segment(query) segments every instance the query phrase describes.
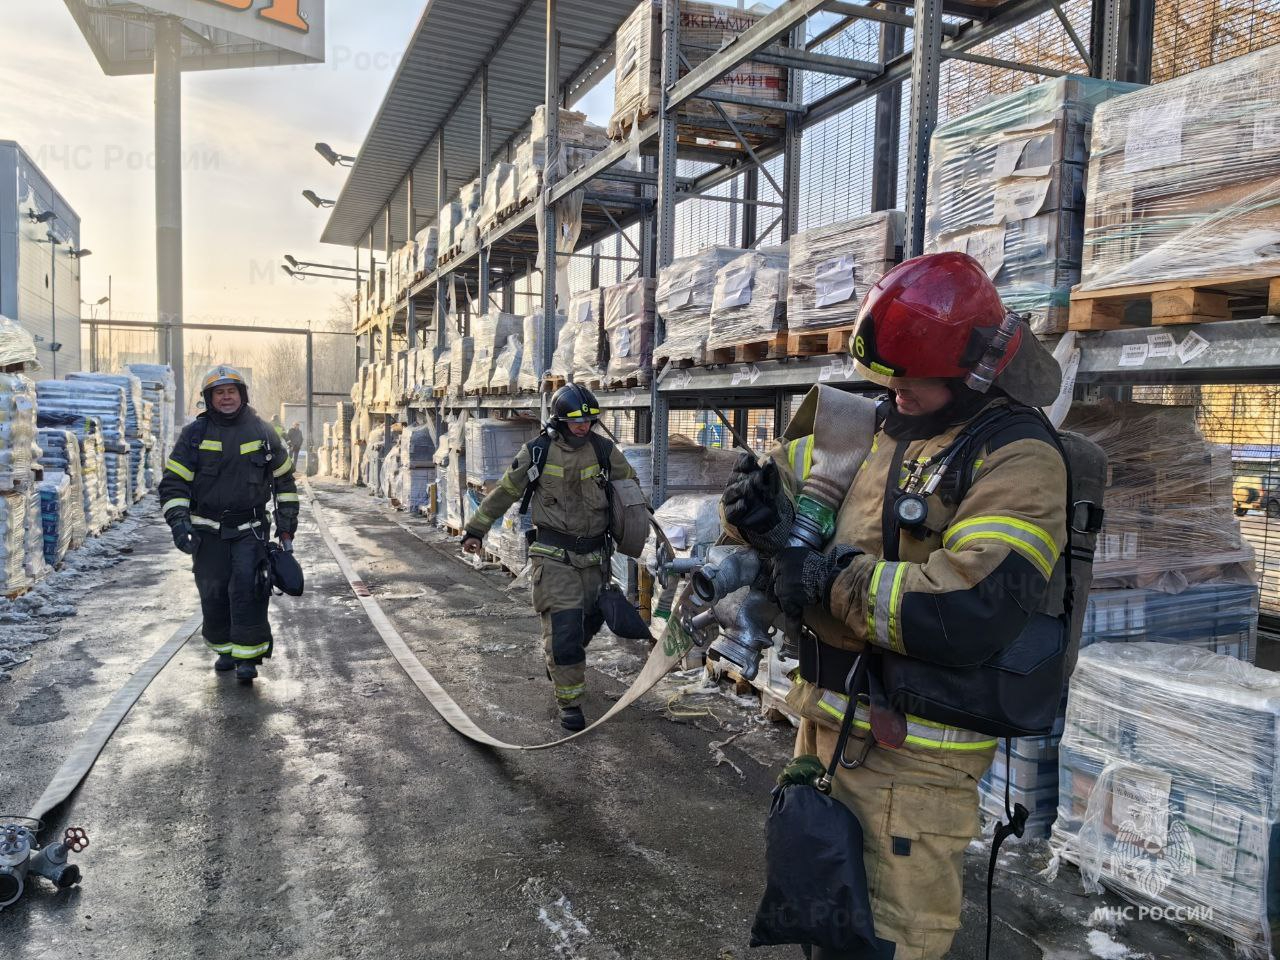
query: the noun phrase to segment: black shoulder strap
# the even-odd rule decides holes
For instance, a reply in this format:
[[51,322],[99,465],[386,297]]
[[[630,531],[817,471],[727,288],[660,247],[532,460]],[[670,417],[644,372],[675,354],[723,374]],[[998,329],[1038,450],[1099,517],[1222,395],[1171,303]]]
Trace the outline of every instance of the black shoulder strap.
[[535,489],[539,483],[547,462],[548,453],[552,442],[551,437],[545,433],[529,442],[526,446],[530,453],[530,469],[531,475],[525,489],[521,502],[519,511],[522,516],[527,513]]
[[986,894],[987,899],[986,949],[985,954],[986,960],[990,960],[992,932],[992,897],[994,876],[1000,847],[1008,836],[1023,837],[1029,812],[1022,804],[1010,804],[1011,757],[1011,738],[1004,739],[1005,764],[1005,821],[997,824],[992,840],[992,844],[988,867]]
[[193,421],[188,438],[189,445],[194,453],[198,453],[201,445],[207,435],[208,419],[204,417],[199,417]]

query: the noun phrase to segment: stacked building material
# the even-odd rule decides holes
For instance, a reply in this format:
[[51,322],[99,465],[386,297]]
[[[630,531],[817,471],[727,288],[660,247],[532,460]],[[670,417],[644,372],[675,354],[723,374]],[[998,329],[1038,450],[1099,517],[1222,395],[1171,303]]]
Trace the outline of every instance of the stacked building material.
[[36,441],[36,407],[33,382],[21,373],[0,374],[0,490],[11,491],[28,487],[31,480],[31,468]]
[[723,266],[716,273],[708,328],[707,349],[715,349],[772,338],[786,327],[786,304],[789,252],[787,246],[773,246],[747,251]]
[[1101,586],[1091,593],[1084,622],[1081,647],[1102,641],[1111,643],[1145,641],[1195,646],[1213,653],[1229,656],[1251,663],[1256,660],[1259,601],[1259,588],[1250,575],[1241,572],[1233,579],[1225,577],[1208,582],[1191,584],[1175,594],[1152,588],[1110,589]]
[[[574,365],[574,360],[576,352],[576,338],[579,327],[578,323],[570,321],[567,313],[558,331],[556,344],[549,373],[552,378],[568,381],[573,379]],[[570,310],[572,314],[573,305],[571,301]]]
[[1107,887],[1138,904],[1160,908],[1182,921],[1201,925],[1233,939],[1241,956],[1270,956],[1275,916],[1276,837],[1280,832],[1280,676],[1232,658],[1181,645],[1127,643],[1095,645],[1082,651],[1072,679],[1060,756],[1060,803],[1051,841],[1056,860],[1077,864],[1088,889]]
[[[588,121],[585,114],[562,108],[559,113],[558,150],[554,159],[559,178],[581,167],[610,143],[604,129]],[[541,190],[543,172],[547,164],[546,151],[545,107],[539,104],[531,118],[529,138],[518,145],[515,155],[514,190],[516,204],[527,204],[537,198]],[[613,194],[629,195],[634,192],[634,188],[618,181],[594,180],[587,186],[592,195]]]
[[864,297],[879,278],[901,259],[905,221],[902,211],[881,211],[853,220],[803,231],[791,237],[788,275],[787,324],[789,331],[849,326],[855,322]]
[[464,391],[464,387],[469,378],[475,353],[475,342],[473,337],[467,336],[455,336],[450,344],[449,369],[447,377],[447,389],[450,396],[460,396]]
[[152,444],[148,449],[148,463],[149,473],[145,480],[147,489],[153,489],[158,485],[164,462],[172,450],[177,437],[176,412],[176,384],[172,368],[168,365],[138,363],[126,365],[125,370],[140,379],[144,401],[149,401],[152,405],[150,416]]
[[419,279],[435,270],[438,250],[439,228],[435,225],[431,225],[418,231],[415,240],[415,252],[414,269],[415,279]]
[[[1280,92],[1280,65],[1271,48],[1243,56],[1102,103],[1093,118],[1085,219],[1082,289],[1093,290],[1182,279],[1201,280],[1227,276],[1280,276],[1280,228],[1275,213],[1280,167],[1280,142],[1274,108]],[[1202,304],[1199,311],[1227,317],[1225,294],[1219,304]]]
[[435,482],[436,474],[435,460],[436,444],[434,428],[426,426],[406,426],[400,434],[398,448],[399,473],[391,493],[391,500],[399,508],[416,514],[428,501],[430,485]]
[[76,522],[75,514],[80,513],[80,522],[83,523],[83,514],[79,499],[79,490],[73,491],[70,477],[64,473],[52,473],[37,485],[39,497],[38,510],[41,525],[43,556],[46,564],[53,569],[59,566],[70,548],[72,540],[72,529]]
[[152,442],[151,429],[147,411],[143,403],[141,379],[131,373],[73,372],[66,375],[69,382],[92,382],[110,384],[120,387],[124,392],[126,402],[124,439],[129,448],[128,455],[126,505],[140,500],[148,490],[145,484],[145,468],[146,450]]
[[478,247],[479,233],[479,216],[483,193],[483,185],[477,178],[468,182],[459,190],[458,199],[462,213],[462,219],[458,234],[455,234],[455,241],[460,244],[461,253],[465,254],[473,251]]
[[123,386],[99,379],[78,379],[65,381],[43,380],[36,385],[41,426],[66,426],[82,438],[86,435],[89,419],[95,420],[100,431],[105,459],[108,500],[113,518],[127,510],[132,492],[129,471],[130,446],[127,441],[126,391]]
[[708,247],[690,256],[674,259],[670,265],[660,270],[656,290],[656,311],[664,320],[664,340],[653,350],[653,360],[660,365],[669,361],[688,361],[700,364],[703,360],[718,272],[729,263],[742,255],[744,251],[728,247]]
[[106,445],[98,422],[91,418],[78,431],[73,424],[66,427],[79,441],[83,481],[83,494],[87,535],[91,536],[103,532],[112,521],[114,513],[107,482]]
[[26,571],[25,562],[27,531],[26,515],[28,495],[25,491],[0,492],[0,592],[11,597],[23,592],[29,588],[31,582]]
[[69,509],[65,513],[68,518],[67,529],[70,547],[74,548],[82,544],[88,533],[84,477],[79,443],[74,433],[68,430],[52,428],[38,428],[37,443],[41,450],[40,462],[46,479],[52,479],[58,475],[66,475],[68,482]]
[[41,503],[42,497],[37,485],[34,485],[25,492],[25,513],[24,568],[29,582],[34,584],[48,575],[50,568],[45,558],[44,528]]
[[438,215],[438,254],[440,262],[455,256],[462,243],[464,216],[462,205],[456,201],[451,201],[442,206]]
[[655,284],[653,279],[636,279],[603,289],[603,324],[608,356],[603,386],[611,387],[648,386],[652,375],[652,359],[654,334]]
[[[703,447],[683,435],[675,434],[669,440],[667,475],[667,496],[687,493],[723,491],[740,455],[737,451]],[[652,450],[650,444],[623,443],[618,446],[637,474],[637,480],[647,497],[652,493]]]
[[[703,492],[677,494],[668,498],[655,512],[654,516],[679,557],[704,556],[706,551],[721,536],[720,507],[720,493]],[[656,572],[656,537],[651,534],[639,560],[651,572]]]
[[463,502],[466,492],[467,477],[466,454],[466,425],[469,418],[465,414],[447,419],[444,429],[440,435],[435,456],[437,467],[437,496],[438,518],[449,529],[460,532],[465,524]]
[[584,383],[603,379],[608,360],[608,342],[604,334],[602,289],[596,288],[575,295],[569,302],[568,318],[565,329],[574,328],[569,336],[573,343],[573,360],[568,379]]
[[516,165],[497,161],[492,165],[484,185],[483,195],[478,217],[478,226],[482,234],[487,232],[497,225],[502,214],[515,204],[517,191],[516,186]]
[[514,314],[492,311],[472,320],[472,332],[473,354],[463,386],[464,394],[484,394],[489,388],[496,369],[496,362],[511,337],[519,338],[523,324],[522,318]]
[[1067,329],[1070,288],[1079,281],[1082,255],[1085,168],[1089,151],[1089,128],[1095,108],[1107,100],[1138,88],[1134,85],[1070,76],[1048,80],[987,101],[976,109],[938,126],[932,135],[925,252],[960,251],[978,258],[994,281],[1006,308],[1030,315],[1032,329],[1044,335]]
[[[523,344],[520,335],[511,335],[494,360],[493,370],[488,384],[489,390],[494,393],[509,394],[517,391],[523,353]],[[522,327],[524,318],[518,318]]]
[[[522,323],[523,329],[522,350],[518,381],[518,390],[522,392],[535,392],[540,391],[544,375],[554,375],[551,370],[543,370],[544,314],[539,312],[524,317]],[[561,331],[565,328],[566,314],[558,311],[555,316],[555,339],[558,346]]]
[[[608,132],[613,139],[624,139],[637,124],[658,112],[661,96],[661,3],[656,0],[644,0],[618,30],[615,41],[615,96]],[[682,71],[691,70],[729,44],[763,17],[764,12],[685,0],[679,7],[679,40]],[[749,98],[755,103],[786,100],[786,68],[749,61],[735,67],[706,89],[709,94]],[[733,134],[711,101],[695,98],[681,106],[677,117],[683,125],[694,125],[699,136],[735,142]],[[764,133],[769,139],[781,135],[785,114],[756,105],[718,104],[735,124],[773,129]]]
[[527,564],[529,543],[527,535],[532,528],[532,521],[530,513],[520,514],[520,503],[515,503],[491,528],[485,539],[486,548],[496,556],[501,564],[512,573],[519,573]]
[[479,486],[486,492],[499,482],[521,449],[539,434],[540,428],[536,421],[520,419],[507,420],[485,419],[468,419],[465,428],[466,481]]

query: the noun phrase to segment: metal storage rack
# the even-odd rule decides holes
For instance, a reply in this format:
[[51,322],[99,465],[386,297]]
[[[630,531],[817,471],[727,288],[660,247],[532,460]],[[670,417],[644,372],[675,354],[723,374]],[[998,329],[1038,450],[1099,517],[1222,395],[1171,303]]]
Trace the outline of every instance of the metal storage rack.
[[[742,245],[755,244],[761,210],[777,210],[783,240],[797,230],[803,131],[863,101],[877,97],[872,209],[894,207],[901,123],[906,120],[906,256],[922,251],[929,140],[935,123],[941,61],[952,58],[1053,76],[1060,71],[975,54],[973,48],[1053,10],[1080,55],[1081,73],[1117,80],[1149,82],[1154,0],[1093,0],[1091,42],[1085,47],[1056,0],[1008,0],[1002,3],[920,0],[912,9],[897,3],[853,3],[840,0],[787,0],[724,48],[680,77],[678,0],[662,0],[662,109],[625,142],[617,142],[557,181],[549,168],[539,200],[480,238],[478,248],[415,282],[404,301],[379,315],[357,317],[356,331],[369,357],[388,357],[396,338],[413,348],[426,324],[444,325],[446,283],[465,281],[485,304],[497,290],[510,311],[517,281],[537,271],[541,276],[546,369],[554,343],[556,209],[570,194],[603,177],[640,184],[635,200],[586,196],[578,251],[636,226],[635,254],[641,276],[652,277],[675,256],[675,205],[741,177],[741,197],[714,197],[742,205]],[[378,233],[388,255],[395,241],[393,222],[405,223],[409,237],[434,219],[415,209],[415,179],[435,179],[434,211],[449,199],[449,164],[484,175],[491,163],[508,154],[520,131],[511,118],[545,102],[566,106],[612,67],[614,32],[634,7],[632,0],[507,0],[489,5],[498,26],[471,23],[462,0],[432,0],[325,230],[324,241],[350,244],[375,267]],[[652,440],[655,505],[665,499],[669,412],[674,409],[774,409],[776,432],[784,421],[788,399],[820,381],[856,389],[861,385],[848,358],[825,356],[663,371],[648,390],[604,391],[603,405],[637,411],[637,441]],[[1119,363],[1125,345],[1145,342],[1148,329],[1131,329],[1082,334],[1078,384],[1217,383],[1274,380],[1280,367],[1280,327],[1264,318],[1187,326],[1213,347],[1192,360],[1154,359],[1139,369]],[[784,135],[752,144],[723,112],[724,128],[742,150],[691,149],[677,139],[676,109],[693,98],[778,108],[786,115]],[[788,101],[780,103],[711,94],[707,89],[725,73],[754,58],[788,68]],[[415,112],[405,103],[424,88],[425,53],[449,45],[449,69],[471,77],[445,112],[428,105],[421,112],[437,118],[414,130],[403,122]],[[859,20],[879,23],[879,61],[863,62],[817,53],[813,48]],[[475,411],[529,409],[545,403],[546,396],[443,397],[416,408]],[[804,75],[813,72],[847,78],[842,86],[806,104],[802,95]],[[504,146],[493,148],[494,71],[504,70]],[[446,141],[445,128],[465,113],[476,124],[461,153]],[[839,18],[806,43],[806,22],[823,11]],[[692,177],[677,176],[677,160],[710,161],[712,168]],[[546,154],[554,154],[559,114],[548,112]],[[637,146],[646,159],[640,172],[621,165]],[[911,82],[910,110],[900,117],[900,88]],[[765,166],[781,157],[781,178]],[[765,182],[777,192],[776,199],[760,196]],[[662,341],[663,320],[656,317],[655,343]],[[531,52],[539,33],[543,56]],[[780,42],[778,54],[761,52]]]

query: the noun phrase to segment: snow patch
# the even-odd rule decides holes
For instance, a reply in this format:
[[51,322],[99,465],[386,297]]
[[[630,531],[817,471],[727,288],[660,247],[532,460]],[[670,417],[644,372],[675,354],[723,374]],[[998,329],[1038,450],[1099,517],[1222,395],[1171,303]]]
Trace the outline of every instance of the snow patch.
[[531,877],[526,880],[521,889],[528,900],[535,907],[538,919],[551,935],[556,956],[565,960],[621,960],[620,955],[608,946],[594,941],[591,931],[574,913],[573,904],[561,891],[552,888],[541,878]]
[[1087,939],[1092,955],[1103,960],[1129,960],[1142,956],[1133,952],[1125,945],[1116,941],[1105,932],[1098,930],[1092,930],[1087,934]]

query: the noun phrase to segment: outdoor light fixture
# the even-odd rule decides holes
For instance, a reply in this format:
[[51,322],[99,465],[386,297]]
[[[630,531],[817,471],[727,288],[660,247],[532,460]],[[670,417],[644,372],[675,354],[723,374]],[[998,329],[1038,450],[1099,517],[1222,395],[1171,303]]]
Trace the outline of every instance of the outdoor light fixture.
[[289,266],[295,269],[299,268],[300,264],[292,255],[284,254],[284,259]]
[[315,149],[330,165],[351,167],[354,164],[356,157],[337,153],[329,144],[321,142],[315,143]]
[[314,191],[308,189],[303,191],[302,194],[312,205],[318,208],[330,208],[335,205],[335,201],[318,197]]
[[70,256],[73,258],[80,259],[92,255],[92,250],[85,248],[75,249],[68,251]]
[[57,219],[57,214],[52,211],[45,211],[37,214],[33,209],[28,209],[28,217],[31,222],[39,224],[47,223],[52,220]]

